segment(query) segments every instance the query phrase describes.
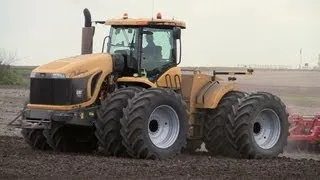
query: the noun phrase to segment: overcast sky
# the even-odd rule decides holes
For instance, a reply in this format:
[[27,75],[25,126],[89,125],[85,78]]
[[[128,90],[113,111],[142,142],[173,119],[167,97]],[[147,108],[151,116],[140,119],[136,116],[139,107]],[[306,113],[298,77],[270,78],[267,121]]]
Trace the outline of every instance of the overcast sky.
[[[93,20],[105,20],[109,18],[121,17],[124,12],[128,12],[130,17],[147,17],[154,16],[159,10],[165,17],[185,20],[188,28],[182,32],[183,52],[182,65],[205,66],[233,66],[239,64],[266,64],[299,66],[299,49],[303,49],[303,61],[316,65],[320,51],[320,0],[268,0],[263,1],[251,0],[244,0],[240,1],[232,0],[154,0],[154,12],[152,14],[152,0],[91,0],[0,0],[0,49],[4,48],[8,51],[16,52],[21,60],[16,64],[25,65],[40,65],[56,59],[79,54],[81,47],[81,28],[83,24],[83,8],[89,8],[92,14]],[[103,38],[107,34],[109,26],[98,25],[94,42],[94,52],[100,52]]]

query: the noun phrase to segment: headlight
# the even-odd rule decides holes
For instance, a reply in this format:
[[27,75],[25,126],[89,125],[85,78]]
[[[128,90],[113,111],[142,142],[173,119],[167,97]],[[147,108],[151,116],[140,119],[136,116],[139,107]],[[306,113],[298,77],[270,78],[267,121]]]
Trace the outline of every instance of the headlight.
[[65,74],[57,73],[53,73],[52,75],[51,73],[51,78],[59,79],[63,79],[66,78]]
[[35,72],[31,72],[30,74],[30,78],[47,78],[60,79],[64,79],[66,78],[65,74],[61,73],[43,73]]

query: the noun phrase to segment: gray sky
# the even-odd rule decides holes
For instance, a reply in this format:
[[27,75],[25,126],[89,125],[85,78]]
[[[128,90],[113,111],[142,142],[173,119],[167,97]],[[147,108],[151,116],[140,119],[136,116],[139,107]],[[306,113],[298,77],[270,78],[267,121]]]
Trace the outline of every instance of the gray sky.
[[[82,11],[86,6],[91,11],[93,20],[104,20],[108,18],[121,17],[124,12],[128,12],[130,17],[150,17],[160,11],[164,17],[186,20],[187,29],[183,31],[182,48],[183,57],[181,65],[208,66],[233,66],[239,64],[267,64],[299,66],[299,50],[303,47],[303,62],[308,62],[313,65],[317,63],[317,59],[320,52],[320,0],[270,0],[266,1],[248,0],[237,1],[233,0],[154,0],[154,11],[152,15],[152,0],[123,0],[119,1],[103,0],[96,0],[92,1],[82,0],[0,0],[0,7],[0,47],[10,51],[16,52],[21,60],[16,64],[23,65],[40,65],[56,59],[74,55],[80,53],[81,39],[81,28],[84,22]],[[94,42],[96,52],[101,51],[102,40],[108,31],[108,26],[98,25]]]

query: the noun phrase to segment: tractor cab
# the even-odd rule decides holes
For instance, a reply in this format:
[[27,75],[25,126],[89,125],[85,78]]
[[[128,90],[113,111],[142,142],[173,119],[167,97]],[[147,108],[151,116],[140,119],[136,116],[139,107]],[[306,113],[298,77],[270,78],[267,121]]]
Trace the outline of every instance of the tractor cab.
[[105,53],[114,54],[119,54],[124,57],[125,69],[122,74],[122,76],[145,76],[152,82],[156,81],[162,74],[172,67],[176,66],[180,63],[181,55],[180,51],[181,43],[180,36],[181,38],[181,28],[185,28],[185,24],[180,21],[162,19],[159,12],[156,19],[138,19],[128,18],[126,12],[123,17],[124,18],[107,20],[105,24],[111,26],[109,35],[105,38],[102,51]]

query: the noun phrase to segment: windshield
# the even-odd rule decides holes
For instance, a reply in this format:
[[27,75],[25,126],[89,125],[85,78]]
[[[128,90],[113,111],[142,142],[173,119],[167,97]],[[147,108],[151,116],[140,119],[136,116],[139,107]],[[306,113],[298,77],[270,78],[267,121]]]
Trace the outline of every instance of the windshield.
[[138,34],[138,28],[122,27],[111,27],[110,32],[110,40],[108,44],[108,47],[107,52],[111,54],[118,53],[125,54],[129,56],[131,52],[133,57],[137,58],[137,53],[133,53],[135,52],[133,51],[137,49],[137,43],[136,45]]

